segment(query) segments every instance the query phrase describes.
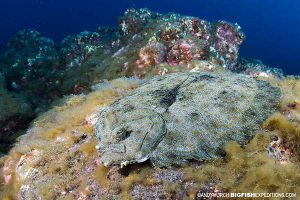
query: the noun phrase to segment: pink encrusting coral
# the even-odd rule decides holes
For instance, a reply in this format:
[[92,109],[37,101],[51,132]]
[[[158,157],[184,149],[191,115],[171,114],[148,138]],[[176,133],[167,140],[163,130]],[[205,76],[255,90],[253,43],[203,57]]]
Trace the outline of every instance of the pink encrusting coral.
[[240,46],[244,40],[244,34],[240,31],[240,27],[237,25],[232,25],[228,23],[223,21],[219,21],[216,26],[215,37],[215,49],[222,58],[220,59],[225,61],[221,64],[224,65],[224,64],[229,68],[235,66],[237,63],[238,53]]
[[187,17],[185,18],[181,18],[180,20],[183,27],[186,32],[201,39],[208,40],[211,38],[211,33],[210,35],[211,27],[210,23],[204,20],[194,17]]
[[181,38],[182,32],[181,27],[179,26],[180,24],[175,23],[170,25],[170,23],[166,23],[163,30],[159,32],[159,39],[167,43],[171,43],[172,44],[177,41],[177,40]]
[[148,44],[145,47],[141,48],[139,54],[139,58],[136,62],[139,68],[149,67],[152,66],[165,62],[166,58],[167,48],[163,44],[156,42]]
[[167,61],[169,65],[175,66],[177,65],[186,64],[192,60],[197,59],[205,60],[207,58],[208,54],[208,46],[203,42],[199,40],[193,39],[184,39],[177,41],[168,53],[167,57]]

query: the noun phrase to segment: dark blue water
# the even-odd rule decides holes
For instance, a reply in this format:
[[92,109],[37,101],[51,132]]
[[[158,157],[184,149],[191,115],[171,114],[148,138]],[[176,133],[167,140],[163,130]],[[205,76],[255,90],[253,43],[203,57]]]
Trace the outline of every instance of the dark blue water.
[[247,36],[247,38],[241,49],[241,55],[244,56],[260,59],[265,63],[277,67],[282,67],[287,74],[300,74],[300,1],[294,0],[5,0],[0,0],[0,48],[2,49],[9,38],[19,30],[25,28],[32,28],[37,30],[46,36],[53,38],[58,42],[64,37],[69,34],[75,34],[84,30],[95,30],[97,26],[104,25],[109,25],[116,26],[118,17],[129,7],[146,7],[154,11],[161,12],[168,12],[172,11],[187,15],[191,15],[210,20],[217,20],[222,19],[233,22],[238,22],[242,27]]

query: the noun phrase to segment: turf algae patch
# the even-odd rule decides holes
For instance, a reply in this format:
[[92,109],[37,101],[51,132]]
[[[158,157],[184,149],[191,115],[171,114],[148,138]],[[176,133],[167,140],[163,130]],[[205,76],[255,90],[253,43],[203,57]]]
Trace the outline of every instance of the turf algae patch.
[[98,160],[99,156],[96,150],[96,139],[93,131],[94,122],[97,117],[97,113],[107,105],[127,94],[133,89],[139,85],[139,81],[132,79],[121,79],[116,80],[98,85],[96,90],[87,95],[72,95],[63,99],[57,106],[40,116],[35,120],[26,135],[22,136],[19,141],[4,160],[1,169],[1,184],[0,193],[1,199],[43,199],[47,200],[58,199],[83,199],[92,196],[98,199],[105,190],[109,183],[105,178],[107,171],[100,164]]
[[220,156],[219,152],[225,143],[232,140],[242,144],[251,139],[255,131],[260,129],[260,125],[278,108],[281,95],[280,90],[266,82],[255,80],[246,76],[232,73],[217,73],[199,72],[197,73],[179,73],[171,74],[161,77],[156,77],[137,88],[135,92],[115,102],[100,112],[100,116],[95,129],[96,134],[99,141],[98,150],[102,156],[99,160],[107,166],[114,164],[126,165],[126,164],[143,162],[149,159],[156,166],[182,165],[189,160],[209,160]]
[[199,191],[204,187],[210,183],[214,183],[214,189],[225,192],[276,192],[281,193],[283,192],[300,193],[300,178],[299,174],[300,170],[299,162],[294,162],[282,163],[269,156],[265,148],[265,147],[271,140],[272,133],[266,132],[262,132],[257,134],[253,140],[247,145],[242,147],[235,142],[231,142],[226,145],[226,151],[227,155],[225,159],[207,163],[196,167],[189,167],[184,168],[184,180],[195,182],[191,188],[191,192]]

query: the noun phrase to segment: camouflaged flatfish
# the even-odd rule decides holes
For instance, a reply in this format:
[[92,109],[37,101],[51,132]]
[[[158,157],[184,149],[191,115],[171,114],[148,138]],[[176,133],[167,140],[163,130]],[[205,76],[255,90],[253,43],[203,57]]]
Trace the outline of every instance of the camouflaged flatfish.
[[233,140],[241,144],[250,139],[263,122],[277,109],[281,96],[280,90],[263,81],[256,80],[245,75],[223,72],[219,74],[204,72],[196,73],[179,73],[156,77],[140,86],[131,94],[115,102],[101,111],[95,130],[99,142],[98,147],[101,162],[106,166],[117,164],[125,165],[132,163],[144,162],[149,159],[156,167],[178,165],[185,163],[189,160],[208,160],[220,156],[220,150],[228,141]]

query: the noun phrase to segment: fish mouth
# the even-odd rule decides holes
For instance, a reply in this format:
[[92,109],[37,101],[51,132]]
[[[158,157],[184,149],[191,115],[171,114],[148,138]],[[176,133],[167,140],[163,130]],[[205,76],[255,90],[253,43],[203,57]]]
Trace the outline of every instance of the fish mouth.
[[114,152],[113,153],[109,152],[105,152],[100,155],[100,162],[106,167],[108,167],[114,165],[118,165],[125,161],[127,159],[123,159],[125,158],[125,154],[124,153],[120,153]]
[[115,164],[119,164],[124,160],[126,151],[126,148],[124,144],[106,144],[100,143],[97,148],[99,153],[100,158],[100,162],[105,166],[107,167]]
[[136,162],[135,156],[133,155],[128,154],[128,152],[126,152],[126,145],[121,143],[117,144],[112,144],[99,146],[99,149],[98,149],[100,156],[100,161],[105,167],[109,167],[115,165],[121,165],[121,167]]
[[138,153],[134,155],[127,154],[126,150],[126,146],[123,144],[110,144],[109,146],[103,147],[99,147],[100,161],[105,167],[108,167],[114,165],[118,165],[125,166],[129,164],[136,163],[141,163],[146,161],[149,159],[150,155],[143,155],[140,153]]
[[100,161],[105,167],[109,167],[115,165],[120,165],[121,167],[121,168],[130,164],[135,163],[142,163],[148,160],[149,158],[149,156],[145,156],[145,157],[138,159],[134,158],[130,159],[126,158],[126,160],[124,154],[120,153],[109,153],[111,154],[106,153],[101,156],[100,154]]

